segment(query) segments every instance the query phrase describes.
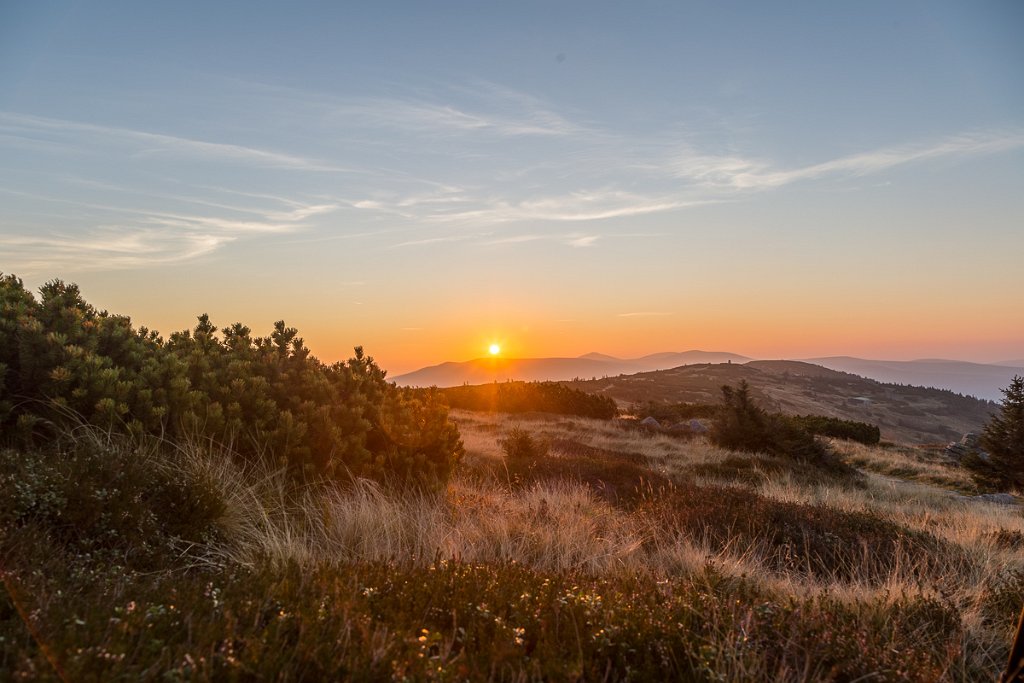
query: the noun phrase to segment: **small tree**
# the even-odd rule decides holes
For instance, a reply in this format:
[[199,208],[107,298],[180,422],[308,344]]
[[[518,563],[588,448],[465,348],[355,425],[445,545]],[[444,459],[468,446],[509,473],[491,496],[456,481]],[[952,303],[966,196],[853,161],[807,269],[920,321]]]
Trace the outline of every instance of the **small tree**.
[[514,425],[505,438],[497,440],[499,445],[510,460],[517,461],[535,461],[548,456],[549,444],[544,440],[535,438],[526,430]]
[[766,452],[770,451],[771,441],[768,426],[768,414],[755,404],[750,394],[750,389],[746,380],[741,380],[737,389],[727,385],[721,387],[723,402],[712,424],[711,437],[715,444],[727,449],[752,452]]
[[822,461],[828,453],[815,439],[812,433],[791,417],[776,413],[769,413],[755,404],[746,381],[742,379],[737,389],[727,385],[722,387],[723,402],[714,419],[710,435],[711,441],[721,447],[736,451],[760,452],[807,461]]
[[1000,412],[993,416],[983,430],[980,441],[982,446],[989,454],[988,464],[990,470],[1003,486],[1024,488],[1024,377],[1015,376],[1008,387],[1002,390],[1004,395]]

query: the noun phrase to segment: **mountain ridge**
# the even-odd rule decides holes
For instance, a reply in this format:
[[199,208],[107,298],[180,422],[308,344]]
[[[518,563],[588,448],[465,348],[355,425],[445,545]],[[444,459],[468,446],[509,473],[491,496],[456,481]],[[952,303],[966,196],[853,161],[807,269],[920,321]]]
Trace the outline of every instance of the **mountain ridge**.
[[578,378],[594,378],[649,371],[702,362],[745,362],[752,359],[734,353],[692,350],[680,352],[664,352],[633,359],[622,359],[594,352],[577,357],[519,358],[488,357],[459,362],[450,361],[427,367],[391,378],[395,383],[404,386],[436,386],[440,387],[508,380],[535,381],[563,381]]
[[[466,361],[448,361],[390,378],[397,384],[407,386],[453,386],[511,380],[532,381],[564,381],[576,378],[599,378],[659,370],[700,363],[734,363],[769,362],[770,359],[755,359],[729,352],[710,352],[699,350],[660,352],[634,358],[622,358],[594,351],[577,357],[522,358],[479,358]],[[867,359],[850,356],[828,356],[814,358],[777,360],[802,362],[883,382],[944,389],[986,400],[1002,400],[1002,388],[1008,385],[1014,375],[1024,375],[1024,365],[987,364],[945,359],[921,359],[906,361]]]

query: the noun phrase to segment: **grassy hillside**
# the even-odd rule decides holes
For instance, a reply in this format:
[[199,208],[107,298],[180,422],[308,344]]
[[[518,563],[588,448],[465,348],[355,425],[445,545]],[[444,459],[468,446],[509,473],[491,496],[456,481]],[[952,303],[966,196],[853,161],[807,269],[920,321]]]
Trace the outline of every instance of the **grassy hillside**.
[[[7,595],[0,605],[0,671],[35,680],[106,680],[396,678],[419,680],[561,679],[656,680],[992,680],[1001,666],[1024,591],[1024,518],[1018,508],[972,501],[970,480],[960,471],[910,447],[899,450],[835,443],[837,453],[860,471],[837,474],[789,459],[724,451],[698,439],[686,441],[630,430],[606,420],[537,415],[512,416],[454,411],[467,453],[442,491],[400,491],[362,480],[350,486],[299,484],[283,473],[246,466],[200,446],[162,449],[79,429],[56,449],[2,451],[1,555]],[[549,446],[546,458],[511,461],[499,443],[515,426]],[[191,519],[166,508],[166,491],[198,491]]]
[[910,443],[942,443],[957,439],[965,432],[979,431],[996,407],[994,403],[936,389],[888,384],[832,370],[808,363],[792,361],[753,361],[743,364],[713,364],[689,365],[667,370],[569,383],[571,387],[613,398],[624,407],[639,401],[718,403],[722,384],[733,385],[744,379],[750,384],[754,396],[766,409],[791,414],[815,414],[877,424],[885,440]]

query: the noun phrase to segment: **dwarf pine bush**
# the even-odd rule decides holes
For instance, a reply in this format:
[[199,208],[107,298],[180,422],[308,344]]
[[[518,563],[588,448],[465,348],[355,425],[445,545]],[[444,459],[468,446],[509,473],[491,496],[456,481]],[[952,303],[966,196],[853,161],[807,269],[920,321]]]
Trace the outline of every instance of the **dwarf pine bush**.
[[755,404],[746,381],[741,381],[738,387],[722,386],[723,403],[714,419],[710,435],[713,442],[720,447],[738,451],[761,452],[811,461],[822,460],[826,455],[826,451],[796,419],[780,414],[770,414]]
[[499,440],[499,444],[505,454],[509,459],[519,461],[534,461],[545,457],[548,453],[549,447],[546,441],[533,437],[528,431],[517,426],[512,428],[504,438]]
[[56,280],[45,284],[37,301],[17,277],[0,275],[0,432],[22,445],[55,437],[68,422],[84,422],[111,431],[176,439],[204,438],[225,445],[242,458],[285,467],[299,476],[360,477],[430,486],[444,481],[463,452],[457,428],[447,420],[447,408],[437,392],[410,392],[385,382],[385,372],[358,346],[352,359],[328,365],[314,358],[295,329],[278,320],[269,336],[259,338],[240,322],[220,330],[203,314],[194,329],[174,333],[166,340],[147,328],[134,329],[129,318],[96,310],[83,299],[77,286]]

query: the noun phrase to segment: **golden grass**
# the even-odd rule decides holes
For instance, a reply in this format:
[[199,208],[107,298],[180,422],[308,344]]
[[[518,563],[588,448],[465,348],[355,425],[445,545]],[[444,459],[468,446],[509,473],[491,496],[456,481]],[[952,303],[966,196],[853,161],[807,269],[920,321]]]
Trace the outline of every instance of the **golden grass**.
[[[263,560],[306,563],[375,561],[386,560],[424,564],[442,558],[474,563],[515,562],[543,571],[579,570],[596,575],[630,572],[665,577],[692,573],[710,565],[726,576],[745,577],[778,594],[805,597],[825,595],[853,604],[886,604],[912,596],[930,596],[957,605],[971,642],[966,654],[990,668],[1003,651],[1011,625],[1005,618],[994,623],[987,605],[991,588],[1024,567],[1024,518],[1019,507],[975,502],[934,482],[948,480],[965,489],[962,474],[914,453],[840,443],[834,445],[843,458],[867,470],[860,486],[802,482],[770,468],[769,456],[752,456],[755,470],[763,460],[764,478],[753,490],[769,499],[868,514],[935,537],[963,551],[945,557],[936,577],[935,565],[926,579],[920,558],[901,550],[880,579],[869,547],[864,547],[862,559],[839,572],[845,579],[816,576],[797,567],[783,572],[770,562],[770,548],[738,538],[723,547],[684,533],[669,533],[644,516],[602,500],[585,484],[571,480],[541,481],[517,488],[484,471],[501,472],[502,455],[497,440],[516,424],[540,438],[570,440],[606,450],[644,455],[651,469],[666,476],[684,476],[693,465],[720,463],[734,454],[699,439],[688,441],[623,429],[611,422],[562,417],[489,415],[455,411],[468,455],[445,491],[435,494],[391,492],[365,480],[345,490],[312,488],[302,492],[289,491],[284,476],[239,471],[222,458],[191,457],[192,466],[217,479],[230,496],[223,524],[232,543],[224,550],[231,559],[251,566]],[[894,467],[912,471],[913,481],[879,473],[887,457]],[[737,484],[713,477],[696,477],[697,484]]]
[[884,448],[860,444],[855,442],[835,440],[831,444],[845,461],[860,469],[894,477],[904,480],[911,480],[966,493],[977,493],[976,486],[969,473],[936,452],[918,448],[900,446]]

